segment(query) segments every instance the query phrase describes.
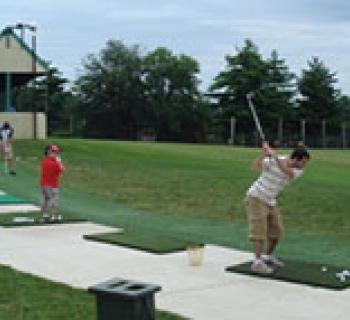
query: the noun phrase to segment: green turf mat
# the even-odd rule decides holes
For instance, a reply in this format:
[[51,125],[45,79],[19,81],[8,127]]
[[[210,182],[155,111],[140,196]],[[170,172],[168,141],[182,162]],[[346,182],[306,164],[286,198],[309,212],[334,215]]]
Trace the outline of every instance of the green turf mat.
[[86,222],[89,220],[79,219],[64,219],[60,221],[50,221],[44,222],[44,223],[37,220],[36,221],[20,222],[12,222],[0,224],[0,226],[7,227],[16,227],[35,226],[55,225],[69,224],[72,223],[81,223]]
[[28,201],[18,197],[6,194],[2,195],[0,195],[0,205],[3,204],[11,204],[24,203],[28,203]]
[[39,212],[33,212],[31,213],[8,213],[0,214],[0,226],[6,227],[35,226],[51,225],[58,224],[74,223],[85,222],[89,220],[67,217],[63,216],[63,220],[59,221],[48,221],[44,223],[39,221],[41,216]]
[[236,273],[251,275],[259,277],[274,279],[295,283],[310,285],[311,286],[339,290],[347,288],[350,286],[350,279],[348,276],[344,282],[342,282],[336,277],[336,274],[341,272],[347,268],[336,267],[337,266],[297,261],[284,259],[285,266],[281,268],[276,268],[273,274],[267,275],[258,274],[251,271],[250,267],[252,262],[249,262],[237,265],[230,266],[226,268],[226,271]]
[[[185,250],[189,246],[195,244],[192,242],[184,241],[184,240],[172,237],[161,235],[154,233],[126,232],[124,233],[107,233],[88,235],[83,236],[85,239],[117,245],[123,246],[131,248],[149,252],[157,254],[163,254],[181,251]],[[202,245],[201,243],[196,245]]]

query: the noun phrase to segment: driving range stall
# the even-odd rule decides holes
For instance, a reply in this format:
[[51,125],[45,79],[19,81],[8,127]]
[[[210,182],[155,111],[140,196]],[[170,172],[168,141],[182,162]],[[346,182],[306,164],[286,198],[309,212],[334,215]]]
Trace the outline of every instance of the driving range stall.
[[[13,92],[13,88],[19,88],[36,79],[38,77],[44,76],[48,70],[48,64],[36,54],[36,37],[35,35],[36,27],[22,24],[17,24],[16,26],[10,27],[6,27],[0,34],[0,121],[8,120],[16,128],[15,133],[15,138],[33,138],[46,139],[46,117],[44,113],[35,112],[31,113],[25,112],[16,112],[16,106],[14,105]],[[31,27],[32,35],[32,43],[31,48],[25,43],[24,34],[24,30],[27,26]],[[15,33],[14,29],[20,29],[22,32],[22,38]]]

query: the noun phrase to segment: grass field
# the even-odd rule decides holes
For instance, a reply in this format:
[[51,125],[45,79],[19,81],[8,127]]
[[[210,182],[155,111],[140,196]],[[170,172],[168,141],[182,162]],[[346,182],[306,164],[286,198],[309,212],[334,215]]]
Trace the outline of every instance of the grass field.
[[[60,320],[64,319],[77,320],[96,320],[96,306],[95,297],[84,290],[74,289],[65,285],[45,280],[26,274],[15,271],[8,267],[0,266],[0,319],[13,320]],[[156,320],[179,320],[184,318],[176,315],[161,311],[157,311]]]
[[[53,141],[63,148],[62,154],[67,170],[62,180],[61,208],[65,215],[76,218],[85,218],[98,222],[142,231],[143,230],[183,237],[188,240],[217,244],[245,249],[250,247],[246,237],[245,215],[242,200],[246,190],[257,176],[250,168],[250,163],[259,153],[259,149],[183,144],[147,143],[61,139]],[[286,190],[279,199],[286,227],[286,236],[279,250],[281,255],[321,262],[331,260],[333,264],[350,264],[349,246],[350,242],[349,196],[350,182],[350,151],[324,150],[311,151],[312,159],[303,176]],[[3,184],[6,190],[18,196],[37,201],[38,197],[37,183],[39,162],[45,142],[35,141],[16,141],[15,148],[16,153],[20,158],[17,177],[4,177]]]

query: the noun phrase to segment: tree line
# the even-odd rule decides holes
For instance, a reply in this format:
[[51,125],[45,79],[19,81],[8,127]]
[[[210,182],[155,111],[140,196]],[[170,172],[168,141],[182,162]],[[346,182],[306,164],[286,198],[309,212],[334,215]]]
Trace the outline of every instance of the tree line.
[[57,68],[51,68],[45,77],[15,90],[15,106],[18,111],[41,111],[47,113],[49,133],[58,134],[64,127],[68,133],[77,136],[93,138],[138,139],[141,133],[156,134],[157,140],[190,142],[225,141],[229,134],[229,118],[234,117],[240,119],[240,123],[249,129],[252,122],[246,99],[248,93],[254,93],[254,103],[257,107],[262,123],[282,118],[286,121],[290,120],[303,119],[310,122],[325,119],[336,122],[348,120],[350,115],[350,99],[336,87],[338,80],[336,74],[329,69],[319,57],[311,57],[299,76],[291,72],[285,60],[274,49],[268,58],[263,58],[257,46],[249,39],[231,55],[225,56],[225,68],[217,74],[206,93],[200,91],[200,65],[194,58],[184,54],[176,55],[167,48],[161,47],[142,55],[139,45],[128,46],[117,40],[110,40],[98,54],[90,54],[82,62],[81,70],[76,80],[71,84]]

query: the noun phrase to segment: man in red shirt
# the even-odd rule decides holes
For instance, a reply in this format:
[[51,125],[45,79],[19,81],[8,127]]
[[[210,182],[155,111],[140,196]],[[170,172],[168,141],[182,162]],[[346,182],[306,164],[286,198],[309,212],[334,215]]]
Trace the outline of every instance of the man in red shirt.
[[57,215],[58,202],[59,188],[59,178],[63,171],[64,171],[64,167],[58,154],[60,150],[57,145],[48,145],[45,149],[45,156],[41,162],[40,175],[41,201],[41,215],[42,213],[41,221],[44,222],[50,218],[52,222],[53,221],[58,221],[62,219],[62,217]]

